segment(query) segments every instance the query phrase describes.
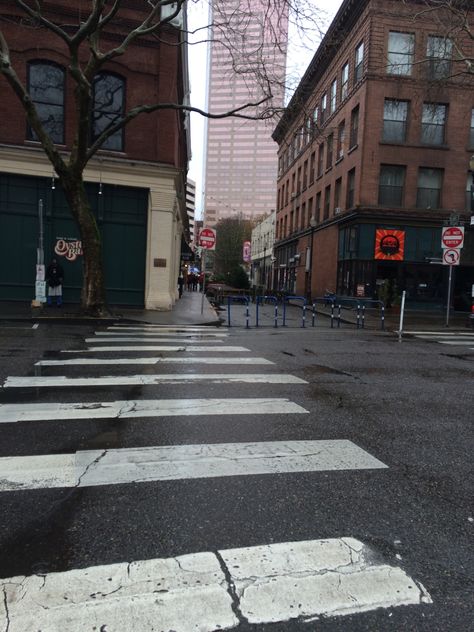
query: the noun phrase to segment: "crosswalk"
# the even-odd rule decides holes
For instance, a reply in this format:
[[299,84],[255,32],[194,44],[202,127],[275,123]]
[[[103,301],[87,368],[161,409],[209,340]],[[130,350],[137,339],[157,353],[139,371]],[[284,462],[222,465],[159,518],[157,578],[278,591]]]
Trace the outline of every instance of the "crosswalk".
[[[432,603],[428,591],[396,564],[382,560],[370,545],[349,535],[333,538],[265,543],[244,547],[219,549],[218,542],[209,552],[197,551],[169,558],[129,559],[112,563],[0,579],[3,596],[0,612],[9,632],[77,630],[204,631],[238,628],[242,623],[265,624],[347,615],[383,608]],[[35,376],[7,376],[1,388],[10,400],[0,404],[0,424],[24,424],[38,433],[65,421],[74,426],[96,420],[114,424],[125,420],[155,428],[169,418],[186,419],[193,425],[216,423],[231,415],[243,419],[259,419],[262,428],[273,429],[277,418],[290,430],[294,420],[313,414],[297,401],[308,381],[292,374],[280,373],[272,360],[252,355],[248,348],[227,343],[230,335],[212,327],[115,325],[84,339],[85,348],[61,351],[59,359],[42,359],[34,365]],[[0,457],[0,494],[22,494],[93,488],[108,489],[127,484],[132,495],[138,486],[169,484],[173,481],[243,480],[247,477],[269,477],[336,472],[365,471],[374,476],[389,469],[389,465],[348,439],[277,439],[264,441],[170,444],[106,447],[40,454],[16,454]],[[135,399],[114,399],[114,389],[144,387],[143,395]],[[268,396],[250,397],[247,389],[256,384]],[[193,397],[189,392],[199,388],[200,397]],[[211,389],[208,398],[201,395]]]
[[403,332],[416,338],[416,339],[434,342],[444,345],[462,347],[466,348],[470,351],[474,351],[474,331],[465,330],[467,331],[457,330],[458,331],[437,330],[431,331],[417,330],[411,330]]

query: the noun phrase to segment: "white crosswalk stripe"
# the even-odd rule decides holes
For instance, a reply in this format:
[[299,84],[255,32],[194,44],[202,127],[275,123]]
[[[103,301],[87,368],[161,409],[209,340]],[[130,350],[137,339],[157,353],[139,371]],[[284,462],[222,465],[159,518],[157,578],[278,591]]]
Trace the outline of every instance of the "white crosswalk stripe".
[[247,374],[232,374],[228,373],[212,374],[196,374],[187,373],[181,374],[137,375],[72,378],[64,376],[30,377],[7,377],[2,388],[11,388],[72,387],[140,385],[175,384],[187,384],[200,382],[211,383],[238,383],[261,384],[308,384],[305,380],[289,374],[259,374],[255,373]]
[[7,457],[0,458],[0,491],[62,487],[84,487],[154,481],[289,473],[340,470],[381,469],[388,467],[351,442],[343,440],[324,441],[298,441],[233,444],[190,445],[82,451],[71,454]]
[[96,358],[77,358],[65,360],[44,360],[36,362],[35,366],[41,367],[70,366],[105,365],[132,365],[177,364],[242,365],[273,365],[275,364],[271,361],[261,357],[230,357],[228,358],[222,357],[191,356],[189,357],[161,357],[139,358],[116,358],[112,359]]
[[414,581],[399,567],[377,562],[370,547],[355,538],[344,537],[335,539],[285,542],[268,545],[189,554],[174,558],[148,560],[94,567],[44,575],[22,576],[0,580],[0,587],[8,604],[8,632],[23,632],[31,630],[72,630],[71,621],[75,630],[139,630],[143,632],[159,629],[180,632],[212,632],[218,629],[230,629],[239,626],[239,618],[245,617],[251,624],[282,622],[298,617],[332,617],[410,604],[431,603],[431,597],[422,584]]
[[189,339],[175,338],[160,338],[156,337],[134,336],[102,337],[98,336],[94,338],[86,338],[85,341],[88,344],[104,343],[119,342],[143,342],[148,344],[153,342],[166,343],[175,343],[204,344],[224,344],[221,339],[216,340],[212,339],[213,340],[198,338]]
[[191,399],[129,400],[106,402],[7,404],[0,405],[0,423],[16,423],[26,421],[36,421],[43,420],[47,421],[89,419],[117,419],[122,418],[187,416],[204,415],[262,415],[309,413],[306,409],[284,398],[203,398],[201,399]]
[[[255,625],[310,618],[338,616],[411,604],[432,603],[428,591],[397,566],[386,563],[368,545],[349,537],[291,542],[195,553],[173,557],[73,569],[62,572],[0,579],[0,608],[9,632],[102,629],[151,631],[158,628],[177,632],[206,631],[235,628],[243,618]],[[12,494],[38,494],[42,490],[148,485],[166,486],[169,482],[195,480],[201,487],[206,479],[307,474],[322,476],[321,472],[372,471],[380,477],[389,466],[352,441],[341,439],[252,441],[233,443],[154,445],[92,449],[0,457],[0,491]],[[214,328],[116,325],[85,339],[86,349],[62,350],[60,354],[100,354],[96,356],[37,361],[34,369],[38,374],[42,368],[76,368],[76,375],[10,376],[4,381],[4,390],[26,388],[74,388],[74,392],[88,387],[159,386],[176,385],[176,393],[185,386],[214,384],[247,385],[290,385],[296,396],[308,382],[291,374],[269,373],[186,373],[187,364],[222,366],[274,365],[267,358],[227,354],[251,352],[248,348],[223,344],[228,335]],[[97,420],[135,420],[128,428],[167,422],[163,418],[187,418],[191,429],[211,420],[239,415],[249,420],[261,415],[261,424],[273,431],[274,421],[284,419],[286,428],[291,428],[292,415],[309,415],[311,411],[285,397],[185,397],[106,401],[91,401],[90,393],[72,403],[41,401],[42,390],[37,390],[38,401],[0,404],[0,424],[48,422],[48,428],[65,421],[68,428]],[[76,376],[81,367],[127,367],[131,365],[158,365],[156,373]],[[184,368],[182,373],[159,373],[159,367],[168,363]],[[142,352],[161,352],[162,356],[145,357]]]
[[474,350],[474,332],[465,331],[465,332],[460,330],[448,332],[445,330],[432,331],[414,330],[410,330],[403,333],[411,335],[418,339],[436,342],[443,345],[467,347],[471,350]]
[[236,352],[242,352],[249,351],[249,348],[238,346],[221,346],[217,347],[205,346],[200,347],[191,345],[176,346],[162,345],[128,345],[124,346],[91,346],[86,349],[76,350],[62,350],[61,353],[69,353],[74,354],[78,353],[103,352],[155,351],[164,352],[219,352],[223,353]]
[[163,332],[155,330],[151,331],[147,330],[142,330],[130,327],[130,328],[115,329],[112,331],[95,331],[95,335],[103,337],[112,336],[122,336],[161,337],[172,336],[182,338],[224,338],[229,337],[229,333],[206,333],[196,332],[170,331]]

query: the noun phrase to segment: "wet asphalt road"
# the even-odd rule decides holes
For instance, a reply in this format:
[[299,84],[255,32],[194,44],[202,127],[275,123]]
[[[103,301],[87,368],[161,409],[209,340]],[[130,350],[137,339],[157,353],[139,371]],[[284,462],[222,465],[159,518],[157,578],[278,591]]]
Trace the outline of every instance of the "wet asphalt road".
[[[428,589],[434,604],[403,607],[308,623],[297,621],[268,625],[240,625],[239,630],[283,631],[308,630],[340,631],[383,630],[469,631],[474,619],[473,536],[474,522],[472,461],[474,405],[474,352],[411,338],[399,344],[393,334],[348,328],[330,330],[324,321],[314,329],[231,328],[226,344],[246,346],[255,355],[276,362],[271,367],[227,367],[224,372],[285,372],[305,379],[308,385],[208,384],[62,389],[11,389],[0,394],[1,402],[64,402],[209,397],[286,397],[310,411],[310,415],[239,415],[161,418],[155,423],[142,419],[31,422],[1,425],[0,456],[66,453],[78,450],[144,446],[312,439],[349,439],[387,465],[389,469],[229,477],[84,488],[5,492],[0,495],[0,576],[52,572],[99,565],[278,542],[352,536],[372,546],[387,562],[399,565]],[[71,325],[42,325],[34,331],[28,323],[3,324],[0,328],[0,377],[34,375],[33,365],[38,359],[57,359],[62,349],[84,349],[84,337],[93,335],[96,327]],[[44,368],[42,375],[89,376],[168,372],[217,372],[216,367],[197,365],[155,366]]]

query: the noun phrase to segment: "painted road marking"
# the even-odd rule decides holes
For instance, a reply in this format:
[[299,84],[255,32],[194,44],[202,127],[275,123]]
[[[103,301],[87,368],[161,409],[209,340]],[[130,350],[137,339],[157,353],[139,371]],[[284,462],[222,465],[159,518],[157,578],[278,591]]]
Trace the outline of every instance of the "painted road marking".
[[118,325],[108,326],[107,329],[110,330],[155,330],[173,332],[179,331],[180,332],[222,332],[222,327],[200,326],[171,326],[167,325],[145,324],[139,326],[137,325]]
[[220,629],[236,628],[244,617],[251,624],[259,624],[288,621],[299,617],[303,621],[321,617],[341,616],[378,609],[432,603],[431,597],[421,583],[414,580],[400,567],[374,561],[379,558],[378,552],[351,536],[335,539],[289,542],[213,552],[202,552],[175,557],[99,566],[42,575],[20,576],[0,580],[0,589],[4,595],[0,607],[5,628],[10,632],[24,632],[28,630],[138,630],[148,632],[159,629],[180,632],[210,632]]
[[36,362],[34,366],[68,366],[77,365],[81,366],[92,365],[137,365],[141,364],[148,365],[152,365],[162,363],[192,364],[243,365],[274,365],[274,362],[261,357],[237,357],[233,358],[213,357],[195,356],[193,357],[186,357],[132,358],[107,359],[99,358],[79,358],[64,360],[45,360]]
[[73,454],[60,454],[7,457],[0,458],[0,491],[26,490],[62,487],[81,487],[204,478],[328,471],[380,469],[386,469],[386,465],[349,440],[318,440],[314,441],[297,441],[161,446],[80,451]]
[[113,342],[139,342],[150,343],[155,341],[161,343],[179,343],[183,344],[188,342],[192,344],[223,344],[222,340],[191,339],[187,340],[172,338],[156,338],[141,337],[137,336],[101,338],[97,336],[94,338],[85,338],[85,342],[95,344],[103,342],[107,344]]
[[261,414],[308,413],[310,412],[285,398],[203,398],[193,399],[128,400],[107,402],[75,403],[0,404],[0,423],[13,423],[25,421],[36,421],[43,420],[50,421],[101,418],[106,419],[145,417],[162,417],[169,416]]
[[420,334],[425,335],[440,336],[438,335],[446,336],[457,335],[461,335],[474,336],[474,333],[467,332],[459,330],[454,331],[450,332],[446,332],[445,330],[431,331],[420,330],[418,331],[411,330],[402,332],[411,335],[418,335]]
[[210,346],[208,347],[204,346],[200,347],[190,346],[178,346],[150,345],[130,346],[100,346],[99,347],[91,346],[86,349],[76,350],[62,350],[61,353],[73,353],[106,352],[119,352],[137,351],[141,352],[145,351],[174,352],[241,352],[250,351],[250,349],[239,346],[226,346],[216,347]]
[[223,373],[217,374],[193,373],[179,374],[132,375],[89,377],[48,376],[39,377],[23,377],[9,376],[4,383],[4,388],[78,387],[101,386],[146,385],[171,384],[188,384],[195,382],[224,383],[277,384],[309,384],[305,380],[289,374],[239,374]]
[[[199,338],[224,338],[230,335],[227,333],[204,333],[182,332],[178,331],[168,332],[148,331],[144,330],[135,331],[135,328],[128,328],[123,334],[121,330],[107,331],[98,331],[94,332],[96,336],[142,336],[146,337],[149,336],[161,337],[170,335],[182,338],[182,337]],[[128,332],[133,329],[135,333],[130,333]]]
[[37,323],[33,325],[32,328],[33,329],[35,330],[39,328],[39,323]]

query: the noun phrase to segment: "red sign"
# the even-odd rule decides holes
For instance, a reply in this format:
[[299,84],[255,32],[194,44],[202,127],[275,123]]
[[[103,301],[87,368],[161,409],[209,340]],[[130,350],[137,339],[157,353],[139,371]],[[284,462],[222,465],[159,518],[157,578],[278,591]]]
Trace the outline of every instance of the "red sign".
[[444,227],[442,230],[442,248],[446,249],[457,248],[462,248],[464,239],[464,227],[450,226],[452,227]]
[[460,249],[445,249],[443,252],[443,265],[448,265],[452,266],[455,265],[459,265],[460,261]]
[[404,255],[405,231],[384,229],[376,229],[375,248],[375,259],[383,260],[404,261]]
[[202,228],[199,234],[199,246],[205,249],[210,250],[215,250],[216,238],[216,231],[211,228]]
[[249,241],[244,241],[243,244],[243,261],[247,263],[251,261],[251,242]]

